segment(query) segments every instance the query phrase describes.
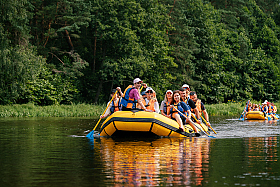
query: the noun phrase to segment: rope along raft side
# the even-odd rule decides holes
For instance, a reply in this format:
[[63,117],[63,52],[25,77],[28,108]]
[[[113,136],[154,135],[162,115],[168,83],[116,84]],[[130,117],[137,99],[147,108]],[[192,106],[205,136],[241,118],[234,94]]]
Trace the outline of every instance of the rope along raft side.
[[[199,135],[194,133],[190,125],[187,124],[185,127],[186,131],[181,133],[179,130],[179,124],[175,121],[155,112],[133,111],[117,111],[107,118],[103,123],[100,130],[100,136],[112,136],[137,135],[154,136],[175,137],[198,136],[203,135],[203,132],[199,132]],[[205,124],[205,128],[208,129],[208,128]]]

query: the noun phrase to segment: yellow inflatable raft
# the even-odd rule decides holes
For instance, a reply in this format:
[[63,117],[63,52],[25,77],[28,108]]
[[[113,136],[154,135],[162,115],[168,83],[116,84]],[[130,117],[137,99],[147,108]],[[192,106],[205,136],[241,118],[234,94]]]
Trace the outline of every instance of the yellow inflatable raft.
[[265,120],[268,118],[265,117],[263,112],[259,111],[250,111],[246,113],[246,119],[251,120]]
[[[132,136],[143,136],[147,137],[152,136],[177,137],[195,136],[199,136],[204,134],[205,132],[194,133],[190,125],[186,125],[185,128],[186,132],[179,132],[179,124],[175,121],[155,112],[133,111],[117,111],[107,118],[103,123],[100,130],[100,136],[117,136],[121,137]],[[208,127],[202,123],[201,126],[198,123],[197,125],[200,129],[208,132]]]
[[277,120],[278,118],[274,115],[268,115],[265,117],[263,112],[259,111],[250,111],[246,113],[246,119],[249,120]]

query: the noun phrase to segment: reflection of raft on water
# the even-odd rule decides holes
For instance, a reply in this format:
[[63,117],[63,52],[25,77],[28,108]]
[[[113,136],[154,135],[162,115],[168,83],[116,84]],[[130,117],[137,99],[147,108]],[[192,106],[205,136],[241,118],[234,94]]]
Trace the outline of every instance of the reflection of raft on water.
[[[177,122],[162,115],[154,112],[134,111],[117,111],[110,116],[104,121],[100,131],[100,136],[117,136],[121,137],[126,136],[162,136],[177,137],[194,136],[198,136],[203,135],[203,132],[196,133],[195,134],[190,125],[185,126],[186,132],[179,132],[179,126]],[[204,130],[208,131],[208,126],[201,124]]]
[[264,113],[260,111],[250,111],[246,113],[246,119],[249,120],[276,120],[279,118],[276,115],[272,116],[274,115],[270,115],[264,116]]

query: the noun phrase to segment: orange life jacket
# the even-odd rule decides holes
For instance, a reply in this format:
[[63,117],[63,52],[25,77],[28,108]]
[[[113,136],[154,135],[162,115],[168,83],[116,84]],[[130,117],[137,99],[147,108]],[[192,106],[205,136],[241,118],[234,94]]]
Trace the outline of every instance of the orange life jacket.
[[156,100],[152,98],[151,97],[151,101],[150,99],[149,102],[146,106],[145,104],[146,109],[151,110],[154,112],[155,112],[154,104]]
[[164,104],[163,109],[164,114],[169,115],[170,113],[170,107],[171,109],[170,104],[169,102],[168,104],[167,100]]
[[270,106],[268,106],[268,113],[272,113],[273,112],[273,108],[270,104]]
[[137,89],[131,85],[129,85],[125,90],[123,94],[124,96],[121,101],[122,106],[124,106],[124,107],[132,109],[132,108],[136,108],[137,99],[136,101],[134,98],[130,98],[129,96],[129,92],[133,89]]
[[277,107],[275,106],[273,106],[273,112],[276,113],[277,113]]
[[112,105],[110,109],[111,113],[113,113],[117,111],[119,111],[120,103],[119,104],[119,100],[118,98],[115,102],[113,99],[112,104]]

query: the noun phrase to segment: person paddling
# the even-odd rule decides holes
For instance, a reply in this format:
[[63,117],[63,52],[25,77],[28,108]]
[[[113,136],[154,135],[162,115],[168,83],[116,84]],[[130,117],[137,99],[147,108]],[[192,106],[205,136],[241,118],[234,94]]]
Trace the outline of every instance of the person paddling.
[[268,101],[266,99],[262,104],[261,110],[264,114],[265,118],[267,114],[268,113],[268,109],[267,105]]
[[[203,112],[206,121],[209,122],[209,116],[204,105],[201,101],[201,100],[197,98],[197,96],[196,92],[192,91],[190,93],[190,99],[194,101],[195,104],[197,109],[198,109],[200,116],[202,115]],[[193,109],[191,109],[191,112],[195,113]],[[198,119],[200,119],[199,117]]]
[[[111,103],[111,105],[109,101],[107,104],[108,107],[109,103],[110,105],[107,109],[105,113],[103,113],[105,114],[100,116],[101,120],[103,118],[105,118],[110,115],[117,111],[120,111],[121,109],[121,100],[120,95],[122,95],[121,89],[122,88],[118,87],[117,88],[112,90],[111,93],[111,97],[115,96],[114,97],[112,101]],[[114,93],[118,90],[117,94]]]
[[[140,93],[139,93],[142,82],[143,81],[139,78],[135,78],[133,81],[133,87],[132,85],[128,86],[124,92],[123,97],[121,101],[122,110],[125,111],[138,110],[142,110],[151,112],[151,110],[148,110],[144,105],[140,96]],[[140,109],[136,108],[136,104],[138,103],[142,109]]]
[[[181,97],[181,101],[185,102],[194,112],[196,116],[197,119],[200,119],[199,112],[193,100],[187,97],[186,94],[186,90],[184,88],[180,88],[179,91]],[[201,123],[201,121],[198,121],[198,123]]]
[[[190,115],[187,115],[187,118],[186,118],[182,115],[185,115],[185,117],[187,112],[188,114],[189,109],[189,108],[186,104],[186,103],[180,100],[180,95],[178,90],[177,90],[173,92],[173,94],[172,99],[170,107],[171,119],[176,120],[179,125],[179,130],[183,132],[185,131],[184,125],[185,123],[189,123],[196,133],[197,132],[199,131],[197,129],[190,120]],[[181,114],[177,111],[179,111],[183,114]],[[176,106],[176,110],[175,108]]]

